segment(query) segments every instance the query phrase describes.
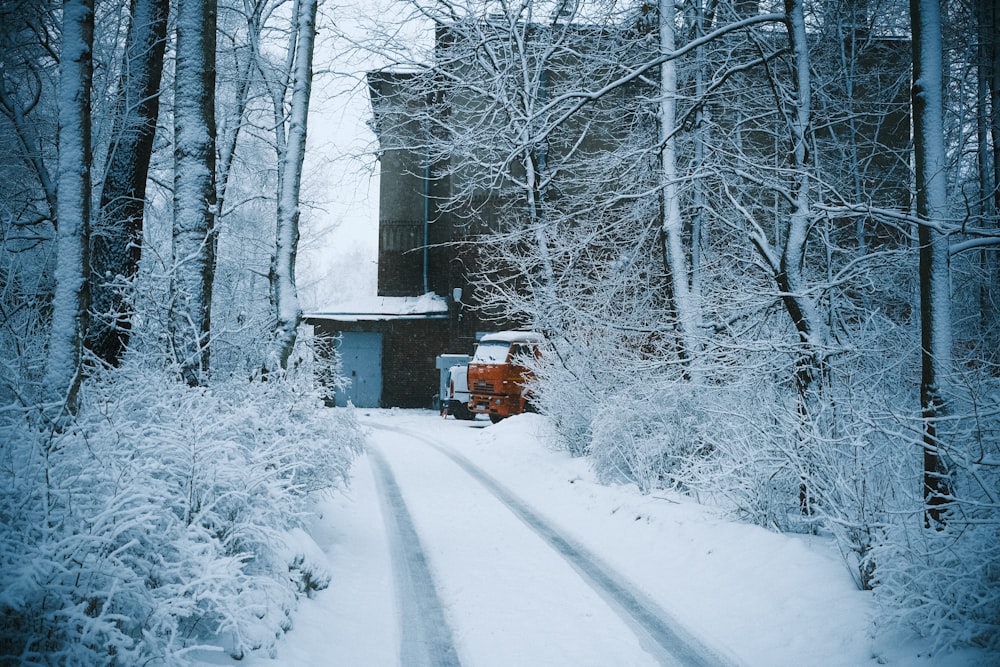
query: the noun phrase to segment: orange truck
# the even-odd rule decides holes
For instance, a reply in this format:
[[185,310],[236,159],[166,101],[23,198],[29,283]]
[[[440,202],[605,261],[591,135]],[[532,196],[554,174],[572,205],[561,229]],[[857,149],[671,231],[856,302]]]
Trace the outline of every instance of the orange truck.
[[491,421],[495,423],[506,417],[528,411],[530,407],[526,393],[526,385],[532,376],[530,370],[518,362],[526,357],[537,357],[544,339],[541,334],[529,331],[505,331],[484,336],[479,342],[473,357],[468,366],[468,386],[470,394],[469,409],[473,413],[488,414]]

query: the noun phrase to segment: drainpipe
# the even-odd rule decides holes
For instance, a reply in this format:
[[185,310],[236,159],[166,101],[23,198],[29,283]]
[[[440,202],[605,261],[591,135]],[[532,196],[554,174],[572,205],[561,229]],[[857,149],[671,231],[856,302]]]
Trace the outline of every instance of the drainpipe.
[[429,291],[429,212],[430,180],[429,149],[427,159],[425,160],[424,173],[423,214],[423,293],[427,294]]
[[423,124],[425,143],[425,160],[423,178],[423,294],[429,293],[429,215],[430,179],[431,133],[426,120]]

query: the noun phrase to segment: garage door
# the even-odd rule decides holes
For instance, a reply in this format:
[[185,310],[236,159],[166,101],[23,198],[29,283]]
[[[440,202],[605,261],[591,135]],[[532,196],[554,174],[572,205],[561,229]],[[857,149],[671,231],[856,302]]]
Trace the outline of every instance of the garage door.
[[342,362],[342,372],[351,382],[347,388],[335,391],[335,402],[337,406],[346,406],[348,400],[357,407],[380,407],[382,376],[381,366],[382,348],[382,337],[381,333],[363,332],[342,332],[337,347]]

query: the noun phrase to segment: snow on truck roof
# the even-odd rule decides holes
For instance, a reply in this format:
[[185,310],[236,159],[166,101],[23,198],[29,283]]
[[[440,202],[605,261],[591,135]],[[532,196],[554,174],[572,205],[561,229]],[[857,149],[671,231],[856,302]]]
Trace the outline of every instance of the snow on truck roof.
[[539,333],[531,331],[517,330],[505,331],[484,335],[479,342],[534,343],[543,343],[544,337]]

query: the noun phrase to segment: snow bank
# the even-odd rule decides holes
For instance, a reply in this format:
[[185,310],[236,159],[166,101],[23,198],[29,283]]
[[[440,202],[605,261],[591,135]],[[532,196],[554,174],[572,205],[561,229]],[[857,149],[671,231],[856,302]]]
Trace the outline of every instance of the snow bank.
[[726,648],[749,665],[816,665],[852,667],[869,664],[956,666],[986,665],[998,657],[971,649],[947,654],[931,654],[929,643],[914,636],[873,636],[878,609],[871,592],[858,591],[832,537],[778,534],[756,526],[735,522],[681,494],[664,492],[644,496],[634,483],[601,485],[587,458],[575,458],[558,449],[559,436],[546,417],[525,413],[455,441],[457,449],[647,592],[655,601],[699,635]]

